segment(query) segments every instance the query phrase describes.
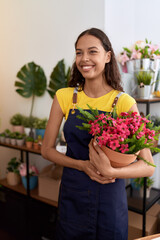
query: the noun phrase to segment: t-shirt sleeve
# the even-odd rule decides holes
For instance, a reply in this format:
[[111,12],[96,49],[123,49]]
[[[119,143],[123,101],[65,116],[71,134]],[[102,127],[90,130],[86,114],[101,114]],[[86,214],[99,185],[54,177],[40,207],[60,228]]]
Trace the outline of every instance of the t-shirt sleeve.
[[125,93],[121,95],[117,103],[117,111],[118,115],[122,112],[128,112],[132,106],[136,103],[135,99],[129,95]]
[[58,90],[57,89],[56,95],[57,99],[62,111],[65,116],[65,117],[69,115],[68,114],[70,108],[72,104],[73,90],[72,88],[63,88]]

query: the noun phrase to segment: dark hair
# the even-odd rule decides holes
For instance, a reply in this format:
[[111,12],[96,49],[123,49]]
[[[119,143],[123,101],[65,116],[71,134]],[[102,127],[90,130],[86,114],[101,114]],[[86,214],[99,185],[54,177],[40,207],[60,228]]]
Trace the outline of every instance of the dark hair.
[[[123,91],[123,87],[121,85],[121,78],[117,63],[114,52],[111,45],[110,41],[106,35],[102,30],[96,28],[92,28],[82,32],[78,37],[75,43],[75,48],[76,48],[78,41],[82,36],[86,35],[90,35],[94,36],[100,40],[104,49],[106,52],[111,51],[111,59],[109,63],[106,63],[105,68],[104,74],[108,85],[110,85],[113,89],[121,91]],[[76,87],[78,84],[82,90],[84,87],[85,80],[84,78],[77,68],[76,63],[74,62],[72,67],[71,74],[71,78],[69,82],[69,86],[72,87]]]

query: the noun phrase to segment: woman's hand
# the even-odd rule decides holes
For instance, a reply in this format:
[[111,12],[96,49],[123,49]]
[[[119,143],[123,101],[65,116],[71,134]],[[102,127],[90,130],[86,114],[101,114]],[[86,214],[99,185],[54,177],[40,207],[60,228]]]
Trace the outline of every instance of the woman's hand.
[[93,180],[98,182],[102,184],[112,183],[115,182],[115,179],[110,177],[110,178],[102,176],[96,168],[92,164],[89,160],[85,160],[87,161],[83,161],[83,171]]
[[101,149],[98,145],[95,139],[91,139],[89,146],[89,155],[91,164],[97,169],[100,174],[106,177],[111,178],[113,177],[113,168],[110,163],[110,161],[106,155]]

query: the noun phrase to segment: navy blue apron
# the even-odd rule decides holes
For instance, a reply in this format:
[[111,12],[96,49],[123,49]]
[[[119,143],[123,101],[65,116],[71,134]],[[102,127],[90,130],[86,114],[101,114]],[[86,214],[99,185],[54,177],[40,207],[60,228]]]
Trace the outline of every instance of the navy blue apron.
[[[128,240],[128,207],[125,187],[125,183],[123,179],[116,179],[115,183],[104,184],[100,184],[92,180],[83,172],[72,168],[64,167],[60,190],[56,236],[56,240]],[[73,115],[70,110],[68,118],[64,126],[64,133],[67,144],[67,151],[66,155],[77,160],[89,160],[89,152],[88,145],[91,139],[91,135],[86,131],[79,130],[75,125],[81,125],[82,121],[75,116],[80,113],[77,109]]]

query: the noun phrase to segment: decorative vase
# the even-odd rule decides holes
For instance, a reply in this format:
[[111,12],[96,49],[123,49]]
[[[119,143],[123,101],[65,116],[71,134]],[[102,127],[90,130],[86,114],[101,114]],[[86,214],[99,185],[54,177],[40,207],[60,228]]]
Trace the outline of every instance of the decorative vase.
[[[112,167],[122,167],[126,166],[135,161],[137,157],[136,156],[135,154],[124,154],[119,152],[113,151],[115,150],[110,149],[107,147],[102,145],[101,147],[102,151],[106,154],[109,159],[111,163]],[[140,152],[135,153],[137,154]]]
[[21,180],[20,176],[16,173],[12,172],[8,172],[6,177],[7,181],[8,184],[12,186],[15,186],[19,184]]
[[[37,187],[38,181],[38,176],[29,176],[29,189],[31,190]],[[20,177],[22,178],[22,182],[24,187],[25,187],[26,190],[27,188],[27,177],[25,176]]]

